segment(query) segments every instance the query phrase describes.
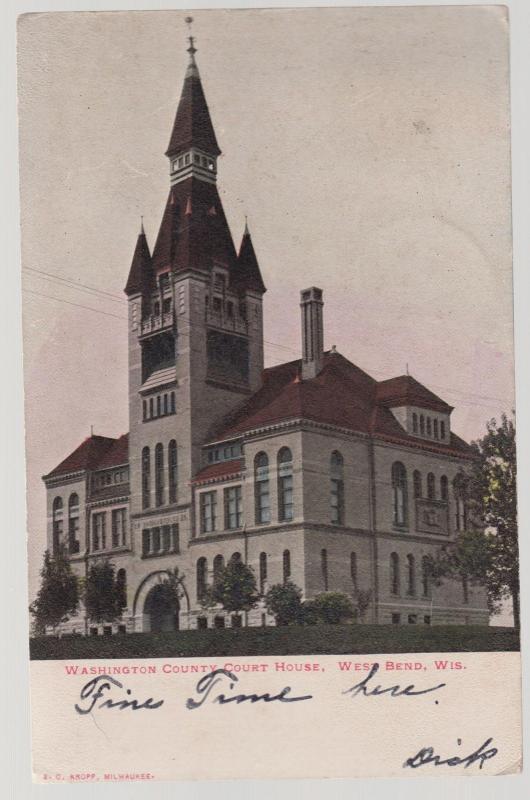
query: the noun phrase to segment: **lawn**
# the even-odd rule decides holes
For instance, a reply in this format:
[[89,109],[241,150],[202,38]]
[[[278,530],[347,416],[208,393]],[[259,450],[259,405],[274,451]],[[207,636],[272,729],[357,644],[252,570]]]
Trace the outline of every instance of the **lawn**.
[[217,630],[192,630],[161,634],[142,633],[123,635],[88,637],[38,637],[30,640],[30,657],[37,660],[64,659],[188,657],[323,654],[373,654],[396,653],[514,651],[519,650],[519,637],[516,629],[504,627],[470,626],[383,626],[358,625],[328,625],[273,627],[259,627]]

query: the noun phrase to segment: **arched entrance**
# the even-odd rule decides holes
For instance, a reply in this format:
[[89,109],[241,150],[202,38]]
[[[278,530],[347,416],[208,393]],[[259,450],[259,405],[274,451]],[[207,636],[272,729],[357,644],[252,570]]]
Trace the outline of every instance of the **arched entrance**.
[[172,599],[165,584],[159,583],[151,588],[147,594],[143,611],[144,621],[143,630],[157,633],[164,632],[170,632],[178,630],[179,624],[179,615],[180,605],[178,600]]

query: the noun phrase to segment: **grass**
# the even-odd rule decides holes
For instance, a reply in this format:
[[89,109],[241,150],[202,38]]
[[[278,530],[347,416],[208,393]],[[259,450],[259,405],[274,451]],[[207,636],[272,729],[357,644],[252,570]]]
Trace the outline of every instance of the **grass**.
[[161,634],[139,633],[127,635],[76,637],[38,637],[30,640],[30,658],[38,660],[64,659],[196,657],[322,654],[378,654],[389,653],[519,651],[519,635],[514,628],[479,626],[406,626],[358,625],[314,625],[316,626],[267,627],[215,630],[192,630]]

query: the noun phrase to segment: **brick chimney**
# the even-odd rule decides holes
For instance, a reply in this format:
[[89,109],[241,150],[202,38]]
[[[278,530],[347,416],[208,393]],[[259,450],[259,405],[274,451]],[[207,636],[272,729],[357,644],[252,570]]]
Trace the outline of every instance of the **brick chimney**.
[[321,289],[314,287],[301,291],[302,345],[302,379],[306,380],[316,377],[322,368],[323,364],[323,354],[324,350],[323,341],[323,293]]

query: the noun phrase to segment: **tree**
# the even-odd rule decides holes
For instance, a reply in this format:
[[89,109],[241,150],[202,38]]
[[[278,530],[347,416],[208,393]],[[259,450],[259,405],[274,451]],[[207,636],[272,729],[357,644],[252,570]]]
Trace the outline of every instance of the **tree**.
[[256,587],[256,580],[252,569],[240,561],[230,561],[220,572],[215,584],[206,591],[205,595],[210,595],[215,602],[221,604],[224,610],[238,614],[242,611],[249,611],[257,605],[259,597]]
[[35,634],[45,634],[46,627],[50,626],[55,630],[60,623],[67,621],[70,615],[76,615],[79,603],[79,592],[77,578],[72,572],[70,564],[65,547],[61,546],[53,557],[49,550],[45,550],[41,574],[41,585],[35,601],[29,606],[34,621],[33,626]]
[[288,625],[300,621],[302,609],[302,592],[300,588],[290,580],[283,584],[276,584],[270,587],[265,596],[265,603],[268,613],[275,617],[276,625]]
[[372,589],[357,589],[354,593],[354,599],[355,607],[357,610],[360,621],[363,622],[367,611],[370,606],[372,599]]
[[519,565],[517,535],[516,462],[515,427],[513,422],[503,413],[500,424],[493,418],[487,424],[487,433],[483,438],[473,443],[476,456],[474,468],[469,476],[461,481],[467,505],[467,519],[466,530],[458,534],[454,542],[442,548],[430,562],[434,580],[439,581],[445,576],[465,578],[484,585],[487,591],[489,607],[492,612],[498,610],[501,601],[509,596],[512,600],[515,627],[519,628]]
[[338,592],[326,592],[317,595],[314,600],[314,606],[321,621],[327,624],[338,624],[352,618],[353,614],[353,606],[349,597],[345,594]]
[[85,605],[88,618],[97,623],[112,622],[121,617],[122,612],[126,602],[123,589],[116,577],[114,564],[108,558],[94,563],[90,567],[85,586]]

